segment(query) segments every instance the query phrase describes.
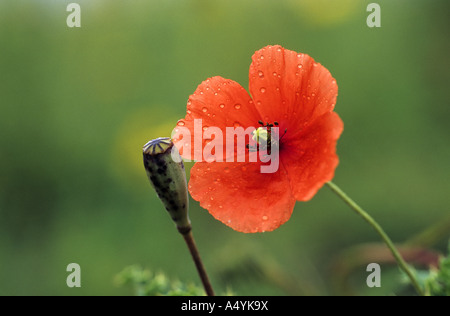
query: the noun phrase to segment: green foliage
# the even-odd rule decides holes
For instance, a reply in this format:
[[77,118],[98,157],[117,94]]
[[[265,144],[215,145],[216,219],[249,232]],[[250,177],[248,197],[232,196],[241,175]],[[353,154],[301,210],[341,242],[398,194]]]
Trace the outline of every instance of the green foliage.
[[126,268],[116,276],[116,282],[119,286],[128,285],[132,286],[137,296],[204,296],[205,294],[203,289],[193,284],[185,284],[177,280],[170,280],[163,272],[153,273],[149,270],[136,265],[134,265]]
[[[449,245],[449,254],[445,257],[441,257],[439,264],[439,268],[432,267],[428,270],[416,270],[415,274],[420,284],[425,290],[425,294],[429,296],[450,296],[450,243]],[[404,283],[409,283],[409,279],[408,281],[405,274],[403,278]]]
[[[115,283],[119,286],[132,286],[136,296],[204,296],[205,294],[203,288],[192,283],[186,284],[178,280],[171,280],[162,272],[154,273],[137,265],[134,265],[127,267],[115,277]],[[234,293],[228,288],[222,295],[229,296],[234,295]]]
[[439,270],[431,269],[428,276],[425,280],[425,287],[428,294],[432,296],[450,296],[450,246],[449,249],[449,254],[445,257],[440,260]]

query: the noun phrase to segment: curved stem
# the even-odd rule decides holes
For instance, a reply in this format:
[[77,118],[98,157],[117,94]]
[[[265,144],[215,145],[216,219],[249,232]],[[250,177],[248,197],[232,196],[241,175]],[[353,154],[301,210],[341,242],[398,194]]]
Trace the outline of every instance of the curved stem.
[[423,296],[425,295],[416,278],[411,270],[405,261],[400,254],[391,240],[378,223],[366,212],[355,202],[336,185],[331,181],[326,183],[331,189],[335,193],[360,216],[374,228],[388,247],[392,253],[400,268],[406,273],[415,289],[419,295]]

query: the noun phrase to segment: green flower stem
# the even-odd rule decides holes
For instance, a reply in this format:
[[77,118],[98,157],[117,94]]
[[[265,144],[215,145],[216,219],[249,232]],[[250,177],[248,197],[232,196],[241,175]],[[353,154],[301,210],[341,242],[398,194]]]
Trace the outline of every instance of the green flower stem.
[[375,229],[382,239],[386,244],[392,253],[400,268],[406,273],[415,289],[419,295],[424,296],[425,294],[423,290],[419,285],[418,281],[409,267],[391,240],[378,223],[366,212],[355,202],[336,185],[331,181],[326,183],[334,193],[335,193],[359,215]]

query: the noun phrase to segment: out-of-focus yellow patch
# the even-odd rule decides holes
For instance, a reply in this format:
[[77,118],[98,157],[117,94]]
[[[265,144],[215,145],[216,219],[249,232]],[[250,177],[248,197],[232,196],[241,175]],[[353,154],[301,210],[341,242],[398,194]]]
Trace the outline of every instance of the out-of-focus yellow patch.
[[357,14],[360,7],[362,10],[360,14],[365,14],[365,10],[360,0],[289,0],[289,5],[300,15],[302,19],[316,26],[330,26],[344,22]]
[[143,154],[142,147],[149,141],[161,137],[170,137],[173,129],[176,125],[178,117],[170,113],[164,112],[167,107],[161,106],[153,106],[151,107],[138,109],[131,113],[128,117],[124,117],[123,123],[118,127],[116,136],[113,144],[110,165],[113,173],[123,185],[134,190],[139,189],[149,190],[148,182],[143,163]]

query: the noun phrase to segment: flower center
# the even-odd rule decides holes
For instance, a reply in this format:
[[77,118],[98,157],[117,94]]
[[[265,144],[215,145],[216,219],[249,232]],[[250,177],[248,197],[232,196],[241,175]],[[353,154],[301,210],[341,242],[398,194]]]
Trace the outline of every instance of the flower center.
[[267,141],[271,133],[270,131],[263,127],[259,127],[259,128],[252,132],[252,139],[258,143],[259,144],[261,144],[263,142],[267,143]]
[[273,134],[279,135],[274,129],[274,127],[278,127],[275,129],[278,130],[279,123],[276,120],[273,124],[267,122],[265,125],[261,120],[257,122],[262,126],[252,132],[252,138],[257,144],[253,146],[249,144],[246,145],[247,149],[250,151],[266,150],[269,155],[271,154],[272,147],[275,146],[279,147],[281,138],[285,135],[288,129],[286,129],[280,139],[279,137],[273,137],[272,133]]

